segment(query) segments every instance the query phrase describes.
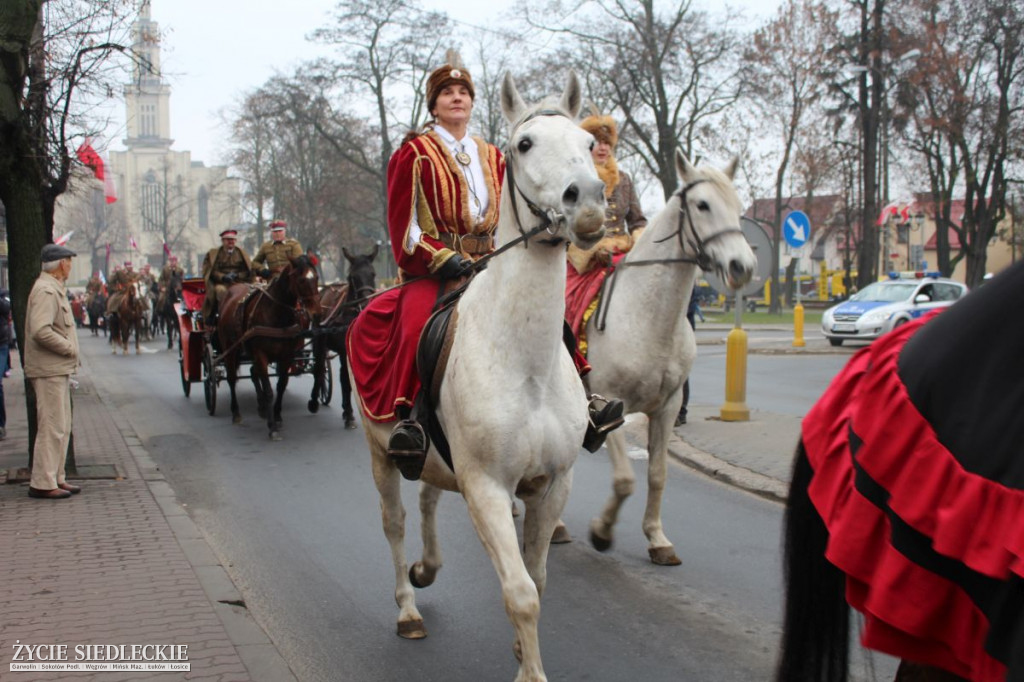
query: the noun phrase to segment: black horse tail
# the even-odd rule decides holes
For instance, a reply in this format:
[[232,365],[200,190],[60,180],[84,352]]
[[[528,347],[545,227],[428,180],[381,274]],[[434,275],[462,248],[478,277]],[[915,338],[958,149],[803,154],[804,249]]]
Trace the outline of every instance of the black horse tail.
[[845,575],[825,558],[828,536],[827,528],[810,500],[808,489],[813,473],[802,440],[797,447],[784,524],[784,575],[786,592],[784,632],[776,682],[846,682],[848,678],[850,623],[849,607],[845,598]]

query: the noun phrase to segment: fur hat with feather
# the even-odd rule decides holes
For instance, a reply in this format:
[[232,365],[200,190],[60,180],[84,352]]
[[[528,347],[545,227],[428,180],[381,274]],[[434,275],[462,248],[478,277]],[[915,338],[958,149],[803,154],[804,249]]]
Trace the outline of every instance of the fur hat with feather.
[[452,84],[462,84],[468,89],[470,97],[475,99],[475,91],[471,76],[463,63],[457,50],[449,48],[446,53],[446,63],[433,71],[428,78],[426,87],[427,111],[432,112],[435,106],[437,98],[444,88]]

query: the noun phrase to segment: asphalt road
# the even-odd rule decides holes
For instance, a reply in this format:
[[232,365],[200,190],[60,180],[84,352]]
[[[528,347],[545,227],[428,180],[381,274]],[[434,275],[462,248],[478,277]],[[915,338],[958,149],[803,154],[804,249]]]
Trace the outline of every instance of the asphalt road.
[[[91,355],[97,383],[121,409],[237,583],[249,607],[301,680],[390,681],[400,679],[460,681],[511,680],[515,673],[511,627],[502,607],[496,575],[472,528],[460,496],[442,497],[439,530],[446,563],[435,586],[416,592],[430,637],[418,642],[396,637],[393,574],[362,432],[341,429],[339,398],[314,416],[305,409],[312,380],[303,376],[293,380],[285,400],[283,442],[269,442],[264,423],[255,415],[255,393],[250,381],[240,382],[239,393],[245,422],[234,427],[227,412],[227,386],[220,386],[218,415],[207,416],[200,384],[185,399],[178,376],[177,353],[150,342],[142,356],[112,357],[101,339],[82,336],[83,351]],[[551,549],[547,592],[542,600],[541,647],[549,680],[745,682],[770,679],[781,620],[779,550],[780,506],[709,480],[678,465],[672,464],[662,516],[684,564],[677,568],[656,567],[648,562],[640,522],[642,495],[627,502],[617,527],[616,545],[606,554],[597,554],[585,540],[586,527],[610,492],[608,459],[580,451],[573,492],[563,518],[578,541]],[[416,485],[405,484],[408,557],[416,559],[419,547]],[[694,400],[709,401],[716,354],[702,347]],[[813,401],[820,391],[815,381],[787,402]],[[637,460],[638,490],[643,490],[646,462]],[[760,369],[761,360],[751,356],[751,372],[778,370]]]

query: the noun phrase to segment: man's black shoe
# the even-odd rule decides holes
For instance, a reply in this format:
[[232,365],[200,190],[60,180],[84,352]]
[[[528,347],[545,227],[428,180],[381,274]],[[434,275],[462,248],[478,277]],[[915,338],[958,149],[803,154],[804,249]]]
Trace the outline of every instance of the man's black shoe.
[[674,422],[674,427],[678,427],[687,424],[687,410],[685,407],[680,410]]
[[589,421],[583,444],[584,448],[590,452],[595,452],[603,445],[608,433],[621,426],[624,422],[624,405],[620,399],[606,399],[596,394],[590,397],[589,412]]
[[425,432],[421,425],[414,420],[406,419],[397,423],[389,437],[387,451],[390,459],[399,469],[403,477],[409,480],[419,480],[425,464],[429,442]]

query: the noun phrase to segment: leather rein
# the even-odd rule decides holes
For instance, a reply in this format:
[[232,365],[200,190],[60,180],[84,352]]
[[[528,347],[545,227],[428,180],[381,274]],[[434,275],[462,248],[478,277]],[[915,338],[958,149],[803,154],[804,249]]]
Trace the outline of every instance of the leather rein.
[[[608,305],[614,291],[619,271],[626,267],[682,263],[694,264],[708,272],[713,264],[706,249],[707,245],[729,234],[744,234],[739,227],[729,227],[715,232],[703,239],[697,232],[687,203],[687,194],[693,187],[709,180],[698,179],[684,185],[676,195],[681,199],[676,230],[665,237],[654,241],[661,243],[676,237],[683,255],[675,258],[634,260],[622,259],[611,271],[602,284],[596,317],[596,329],[601,332],[605,331]],[[688,255],[687,245],[694,251],[696,255]]]

